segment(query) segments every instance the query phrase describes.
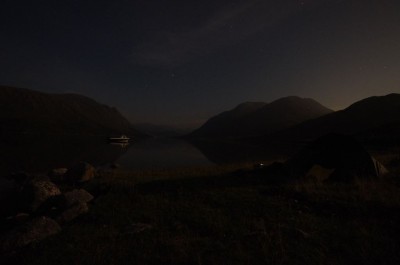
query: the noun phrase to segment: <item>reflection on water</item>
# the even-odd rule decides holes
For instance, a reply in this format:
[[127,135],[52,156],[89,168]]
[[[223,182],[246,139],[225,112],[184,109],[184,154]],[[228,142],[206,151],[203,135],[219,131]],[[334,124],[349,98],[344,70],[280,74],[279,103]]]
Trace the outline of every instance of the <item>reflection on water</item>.
[[5,141],[0,142],[0,162],[1,176],[13,172],[17,171],[38,172],[47,172],[50,168],[67,167],[80,161],[86,161],[95,165],[101,165],[106,163],[115,161],[120,156],[127,151],[127,148],[107,144],[104,138],[94,137],[28,137],[22,137],[18,138],[10,138]]
[[125,148],[126,150],[129,146],[129,143],[122,143],[110,142],[109,144],[114,146],[118,146],[123,149]]
[[284,158],[284,149],[269,149],[230,143],[208,142],[195,142],[191,143],[178,139],[156,138],[132,142],[128,144],[124,143],[107,143],[106,139],[93,137],[89,138],[84,138],[78,137],[41,137],[7,138],[0,142],[0,202],[12,191],[13,183],[3,178],[13,172],[23,171],[31,173],[44,173],[53,168],[68,167],[80,161],[86,161],[96,166],[100,166],[114,163],[119,164],[122,169],[135,170],[166,169],[186,168],[243,162],[258,162],[268,160],[278,160]]
[[93,137],[85,138],[77,137],[37,137],[8,139],[0,142],[0,176],[18,171],[35,172],[46,172],[50,169],[60,167],[67,167],[80,161],[85,161],[97,166],[113,163],[118,163],[123,169],[170,169],[174,168],[208,166],[218,164],[226,164],[242,162],[258,162],[268,160],[281,160],[286,158],[292,149],[280,147],[263,148],[241,144],[200,141],[190,143],[181,139],[155,138],[132,142],[128,144],[124,143],[114,143],[110,144],[103,138]]
[[47,172],[49,169],[61,167],[68,167],[80,161],[85,161],[97,166],[113,163],[118,163],[123,169],[167,169],[181,167],[192,167],[214,165],[199,150],[189,143],[183,140],[162,138],[155,138],[136,141],[129,143],[108,143],[104,138],[58,137],[33,137],[27,138],[20,138],[10,139],[0,142],[0,153],[1,157],[0,161],[1,175],[6,175],[12,172],[22,171],[31,172]]
[[116,162],[118,164],[123,168],[130,169],[167,169],[189,167],[209,166],[214,164],[207,159],[202,152],[201,152],[195,147],[189,143],[183,140],[168,138],[153,138],[131,144],[128,151],[119,158]]

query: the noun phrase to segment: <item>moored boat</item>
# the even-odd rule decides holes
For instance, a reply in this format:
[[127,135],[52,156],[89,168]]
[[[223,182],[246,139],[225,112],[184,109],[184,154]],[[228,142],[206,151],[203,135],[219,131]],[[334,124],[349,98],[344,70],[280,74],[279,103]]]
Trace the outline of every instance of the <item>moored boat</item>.
[[110,137],[107,139],[111,142],[118,143],[128,143],[130,140],[130,138],[125,135],[122,135],[118,137]]

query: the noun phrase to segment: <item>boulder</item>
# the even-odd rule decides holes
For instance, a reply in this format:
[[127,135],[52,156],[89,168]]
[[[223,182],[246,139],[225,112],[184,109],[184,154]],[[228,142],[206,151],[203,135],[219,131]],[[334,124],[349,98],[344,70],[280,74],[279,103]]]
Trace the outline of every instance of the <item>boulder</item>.
[[16,172],[6,177],[6,178],[13,181],[18,184],[20,184],[20,185],[24,183],[30,179],[30,175],[25,172]]
[[60,224],[63,224],[71,221],[81,215],[87,212],[88,212],[89,209],[87,203],[77,203],[79,204],[74,204],[74,205],[67,209],[59,215],[56,219]]
[[22,207],[31,212],[35,212],[36,211],[51,199],[53,199],[61,194],[60,189],[53,183],[49,181],[43,180],[33,180],[26,184],[22,189],[20,193],[20,202]]
[[124,234],[136,234],[141,233],[145,231],[153,229],[153,226],[149,224],[141,223],[132,223],[131,225],[126,227],[122,232]]
[[110,166],[111,169],[116,169],[120,167],[119,164],[115,163],[112,163]]
[[13,218],[12,216],[13,221],[17,224],[21,224],[27,221],[28,219],[29,221],[30,215],[27,213],[20,213],[16,214]]
[[23,224],[10,231],[6,234],[0,238],[0,248],[2,252],[8,252],[12,251],[29,244],[35,242],[42,240],[61,231],[61,227],[52,219],[43,216],[34,219]]
[[34,174],[36,175],[31,175],[30,179],[29,180],[30,182],[39,181],[46,181],[51,182],[50,178],[45,174]]
[[48,175],[52,181],[57,182],[63,182],[65,179],[66,174],[68,170],[67,168],[56,168],[49,171]]
[[7,231],[9,231],[17,226],[18,226],[25,223],[32,218],[31,217],[28,213],[16,213],[18,214],[14,214],[3,219],[3,218],[0,219],[1,231],[2,232]]
[[93,179],[95,176],[96,171],[94,167],[88,163],[84,162],[81,162],[75,165],[70,168],[69,168],[65,176],[67,181],[75,183],[80,183],[88,181]]
[[65,192],[63,195],[64,199],[64,207],[67,208],[68,208],[76,204],[90,202],[93,198],[93,197],[90,193],[83,189],[75,189],[69,192]]

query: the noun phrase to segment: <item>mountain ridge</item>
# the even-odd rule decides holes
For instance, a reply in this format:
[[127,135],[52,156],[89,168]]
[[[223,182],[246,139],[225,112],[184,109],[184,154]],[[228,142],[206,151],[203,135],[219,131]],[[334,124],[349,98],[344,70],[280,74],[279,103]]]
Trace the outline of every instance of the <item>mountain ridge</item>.
[[107,106],[83,95],[70,93],[62,94],[54,94],[46,93],[30,89],[5,86],[0,86],[0,120],[2,125],[0,131],[3,134],[60,134],[65,135],[72,134],[103,135],[103,136],[122,133],[134,136],[141,136],[143,134],[134,129],[130,122],[114,107]]
[[369,97],[356,102],[352,104],[348,107],[342,110],[325,115],[311,120],[305,121],[292,127],[280,131],[269,137],[275,139],[302,141],[304,140],[308,141],[329,133],[341,133],[355,135],[369,135],[368,138],[379,137],[379,133],[388,135],[396,133],[385,132],[385,129],[396,128],[400,125],[400,94],[394,93],[386,95]]
[[228,111],[223,112],[210,118],[208,121],[195,131],[188,135],[189,138],[237,138],[248,137],[266,134],[292,126],[305,120],[321,116],[333,111],[323,106],[315,100],[307,98],[301,98],[297,96],[290,96],[278,99],[270,103],[256,102],[245,102]]

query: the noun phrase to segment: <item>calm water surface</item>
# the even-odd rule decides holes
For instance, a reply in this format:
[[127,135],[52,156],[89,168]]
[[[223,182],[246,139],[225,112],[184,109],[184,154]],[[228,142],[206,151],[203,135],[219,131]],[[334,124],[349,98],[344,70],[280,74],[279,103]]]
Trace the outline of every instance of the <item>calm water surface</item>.
[[97,167],[106,166],[117,163],[122,169],[133,170],[191,168],[243,162],[254,162],[280,160],[286,156],[281,148],[272,148],[268,149],[244,146],[239,144],[208,142],[189,142],[177,139],[155,138],[138,141],[134,141],[128,145],[119,145],[107,143],[104,138],[83,138],[78,136],[65,138],[59,137],[9,138],[0,142],[0,197],[5,196],[7,191],[14,184],[4,178],[13,172],[24,171],[30,173],[45,173],[54,168],[67,167],[81,161],[85,161]]
[[41,138],[18,138],[0,142],[0,163],[1,175],[7,174],[18,171],[35,172],[46,172],[52,168],[67,167],[83,160],[97,166],[102,166],[117,163],[121,168],[138,170],[145,169],[166,169],[196,167],[243,162],[257,162],[261,160],[271,160],[283,158],[281,151],[285,149],[271,149],[244,146],[239,144],[210,142],[188,142],[180,139],[164,138],[154,138],[132,142],[128,145],[119,145],[107,143],[104,138],[91,138],[71,137],[67,138],[53,137],[45,137]]
[[83,139],[79,137],[44,137],[40,138],[36,137],[31,137],[27,138],[19,138],[3,140],[0,144],[0,198],[12,187],[13,183],[4,178],[14,172],[22,171],[32,173],[47,173],[51,168],[68,167],[80,161],[85,161],[90,163],[97,167],[108,166],[111,164],[118,164],[122,169],[133,170],[166,169],[194,167],[215,165],[199,150],[189,143],[181,140],[156,138],[133,142],[126,146],[107,143],[104,138],[89,138]]
[[130,144],[125,153],[122,154],[115,162],[123,168],[128,169],[140,170],[141,169],[169,169],[187,167],[194,167],[215,165],[215,163],[211,162],[201,151],[191,144],[183,140],[163,138],[154,138]]
[[6,142],[0,143],[0,168],[3,175],[18,171],[35,172],[46,172],[50,169],[60,167],[68,167],[80,161],[85,161],[97,166],[102,166],[114,163],[118,164],[121,168],[138,170],[143,169],[167,169],[183,167],[194,167],[215,165],[200,150],[193,145],[183,140],[162,138],[155,138],[138,141],[134,141],[128,145],[109,144],[102,138],[95,138],[81,139],[77,137],[75,138],[50,138],[16,139]]

